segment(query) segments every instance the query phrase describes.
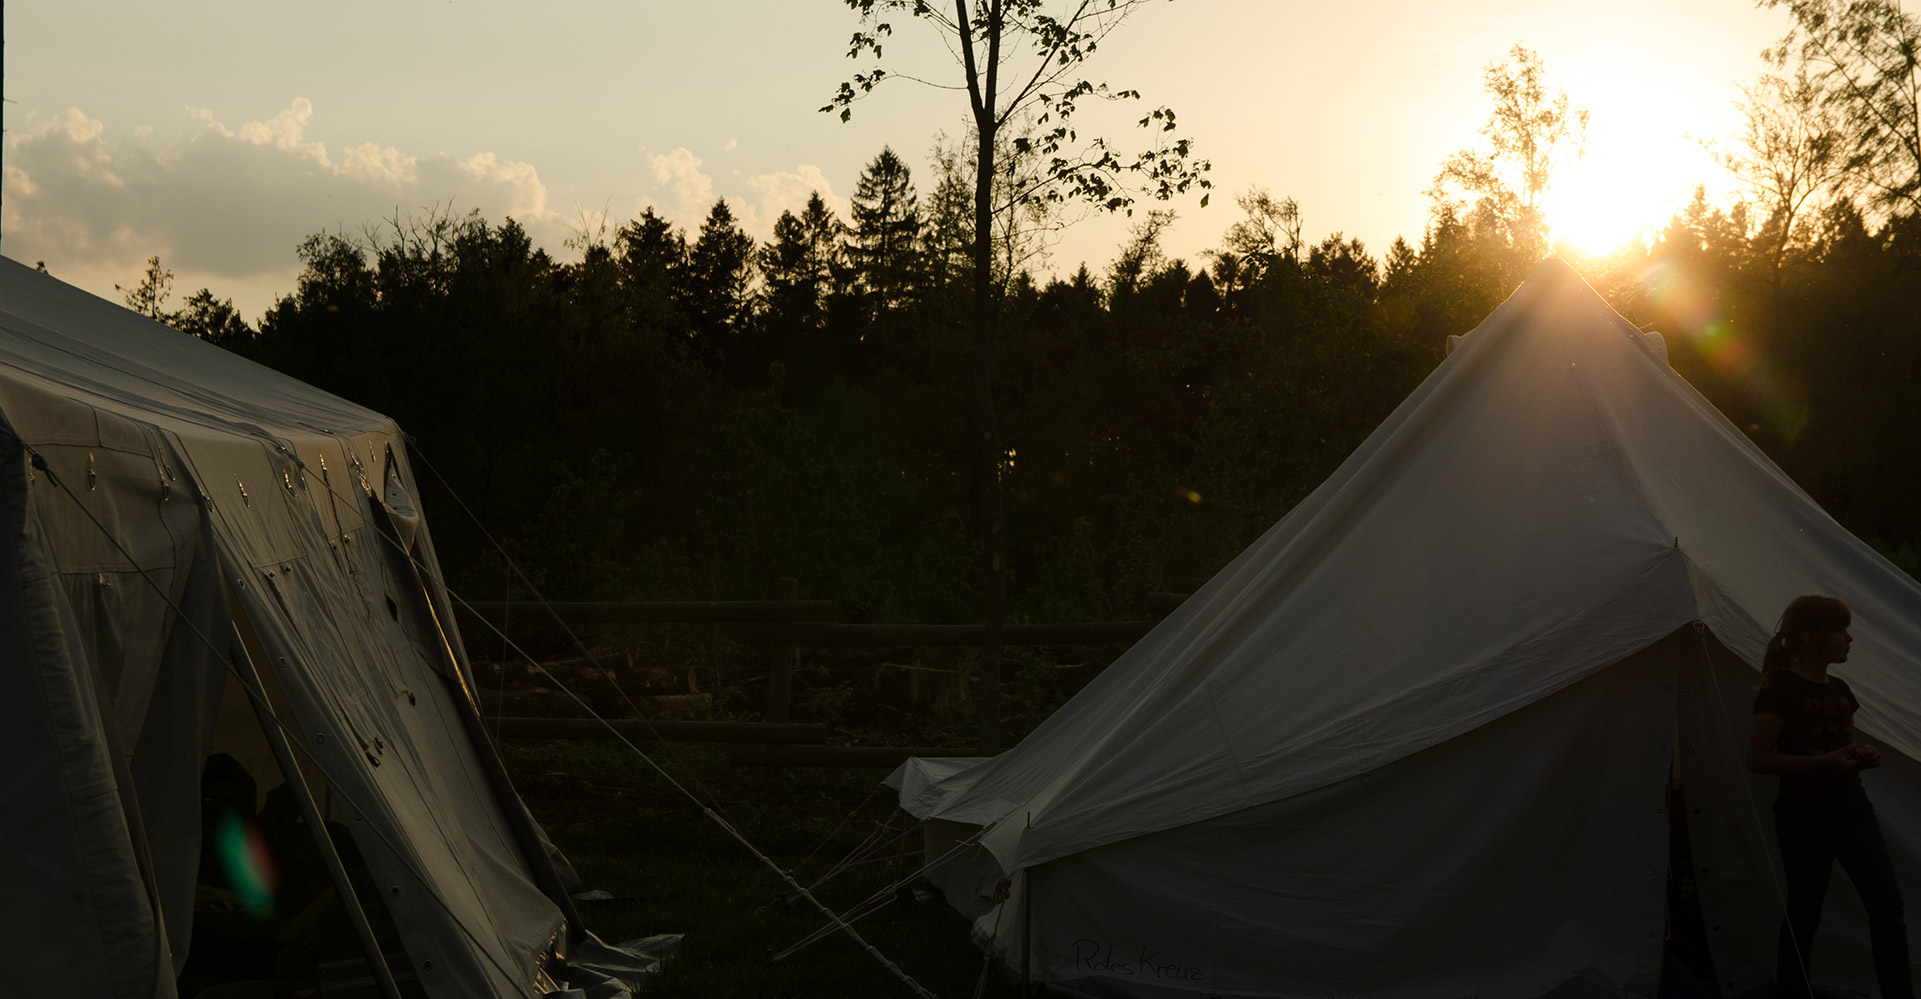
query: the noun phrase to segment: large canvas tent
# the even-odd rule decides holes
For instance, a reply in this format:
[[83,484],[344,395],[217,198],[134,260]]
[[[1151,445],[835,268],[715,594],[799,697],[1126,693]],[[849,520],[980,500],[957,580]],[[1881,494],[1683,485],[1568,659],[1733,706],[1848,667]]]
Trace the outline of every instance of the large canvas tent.
[[[1761,653],[1781,608],[1803,591],[1838,593],[1855,607],[1853,657],[1839,668],[1864,703],[1857,726],[1888,758],[1864,777],[1911,895],[1921,883],[1921,587],[1839,525],[1668,365],[1663,341],[1623,320],[1565,264],[1551,259],[1471,333],[1327,481],[1025,740],[992,760],[912,760],[892,776],[904,808],[925,820],[935,878],[1005,965],[1073,995],[1430,996],[1651,995],[1659,987],[1668,917],[1670,801],[1682,801],[1704,936],[1723,996],[1764,988],[1771,977],[1781,904],[1770,814],[1774,780],[1746,774],[1741,761]],[[1871,990],[1864,917],[1850,888],[1833,889],[1814,958],[1817,979]]]
[[[360,902],[399,939],[394,965],[410,993],[441,997],[540,996],[570,983],[598,985],[597,995],[626,994],[616,977],[640,971],[646,960],[602,946],[579,926],[554,854],[510,786],[478,723],[471,679],[398,428],[386,417],[210,346],[9,260],[0,259],[0,693],[0,951],[10,994],[156,998],[176,995],[176,976],[191,958],[203,849],[202,776],[211,752],[225,754],[266,792],[287,775],[270,750],[273,735],[286,735],[294,768],[364,861]],[[276,711],[261,719],[247,691],[255,676]],[[436,372],[396,372],[398,379],[442,377]]]

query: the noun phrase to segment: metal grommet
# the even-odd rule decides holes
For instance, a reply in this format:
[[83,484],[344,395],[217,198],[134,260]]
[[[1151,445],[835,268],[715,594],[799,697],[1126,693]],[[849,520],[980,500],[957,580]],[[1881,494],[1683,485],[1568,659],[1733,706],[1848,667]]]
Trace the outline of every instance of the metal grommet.
[[394,897],[398,897],[401,892],[399,886],[391,886],[391,895]]
[[321,745],[325,743],[325,737],[324,733],[317,733],[314,737],[314,741],[317,745]]

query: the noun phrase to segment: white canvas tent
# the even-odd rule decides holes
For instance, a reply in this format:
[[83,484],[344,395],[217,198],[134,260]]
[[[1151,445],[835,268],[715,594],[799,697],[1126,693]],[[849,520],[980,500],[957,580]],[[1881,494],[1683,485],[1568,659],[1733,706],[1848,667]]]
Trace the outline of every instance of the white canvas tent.
[[567,984],[599,983],[601,996],[626,992],[587,965],[633,973],[647,962],[602,946],[579,926],[553,854],[512,789],[477,721],[471,678],[427,530],[410,498],[415,486],[401,435],[392,420],[157,324],[10,260],[0,259],[0,649],[0,959],[11,994],[154,998],[176,995],[175,976],[190,956],[201,846],[201,772],[210,752],[225,751],[248,766],[263,792],[283,780],[241,681],[258,666],[307,781],[356,844],[380,897],[360,899],[390,917],[404,954],[395,966],[429,997],[539,996]]
[[[928,821],[929,858],[961,848],[933,875],[1006,965],[1075,995],[1402,996],[1651,995],[1658,986],[1666,921],[1670,775],[1681,779],[1704,930],[1724,996],[1765,986],[1782,906],[1771,864],[1773,780],[1745,774],[1741,760],[1761,651],[1783,606],[1803,591],[1841,594],[1855,609],[1853,658],[1838,668],[1863,701],[1857,725],[1889,758],[1865,777],[1910,895],[1921,878],[1921,587],[1841,527],[1666,364],[1665,344],[1622,319],[1563,263],[1550,260],[1468,336],[1324,484],[1020,744],[990,761],[912,760],[891,778],[904,808]],[[1871,990],[1865,922],[1850,888],[1834,888],[1814,958],[1817,979]],[[996,907],[993,886],[1006,874],[1013,897]]]

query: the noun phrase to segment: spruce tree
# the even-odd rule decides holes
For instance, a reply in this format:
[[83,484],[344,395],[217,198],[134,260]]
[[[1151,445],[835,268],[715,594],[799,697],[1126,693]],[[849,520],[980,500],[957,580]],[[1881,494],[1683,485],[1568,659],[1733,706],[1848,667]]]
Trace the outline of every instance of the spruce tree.
[[876,314],[890,312],[900,307],[912,292],[917,271],[921,218],[910,169],[890,148],[885,148],[863,171],[850,204],[851,221],[847,255]]
[[752,275],[754,240],[736,225],[735,218],[723,198],[713,206],[688,254],[684,293],[687,297],[686,312],[693,328],[696,354],[711,361],[722,358],[735,346],[750,315],[749,287]]

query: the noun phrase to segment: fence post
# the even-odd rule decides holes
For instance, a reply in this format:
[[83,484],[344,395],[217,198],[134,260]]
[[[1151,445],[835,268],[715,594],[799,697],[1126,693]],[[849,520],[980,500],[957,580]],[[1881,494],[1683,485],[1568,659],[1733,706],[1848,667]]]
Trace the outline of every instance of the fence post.
[[[798,648],[794,646],[774,646],[769,653],[768,700],[766,720],[771,723],[784,723],[789,721],[791,703],[792,671],[798,655]],[[798,581],[790,577],[780,577],[775,580],[775,601],[791,602],[798,599]],[[778,779],[784,774],[781,767],[768,766],[765,772],[770,779]]]

